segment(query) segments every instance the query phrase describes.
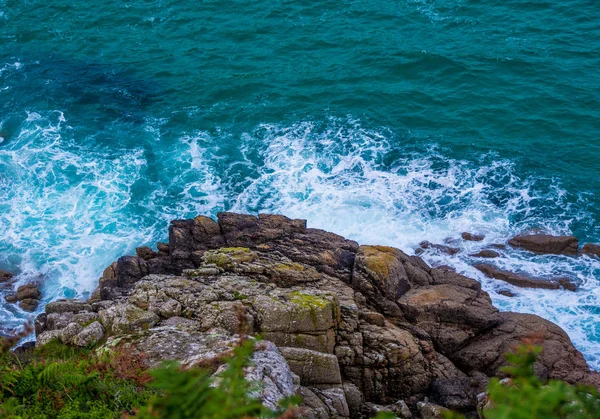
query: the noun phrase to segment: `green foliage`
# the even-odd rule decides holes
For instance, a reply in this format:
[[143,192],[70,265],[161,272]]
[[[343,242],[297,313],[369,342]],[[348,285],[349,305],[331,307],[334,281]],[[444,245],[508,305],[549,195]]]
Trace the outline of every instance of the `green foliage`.
[[173,362],[164,364],[161,368],[151,372],[155,380],[151,385],[160,391],[161,395],[153,398],[147,406],[140,413],[140,418],[166,418],[179,419],[196,418],[217,419],[268,418],[280,417],[298,401],[294,399],[285,400],[278,410],[272,410],[264,406],[258,398],[253,395],[258,389],[255,383],[249,383],[245,378],[244,369],[249,366],[250,358],[254,350],[255,341],[247,340],[235,348],[233,356],[227,361],[226,366],[216,377],[211,376],[205,371],[199,369],[181,370],[178,364]]
[[69,418],[73,419],[96,418],[121,418],[124,412],[133,412],[139,407],[147,403],[153,391],[145,388],[140,384],[140,380],[120,376],[118,366],[125,361],[117,356],[108,361],[91,357],[89,351],[77,349],[54,342],[47,345],[41,350],[37,350],[23,362],[9,349],[18,339],[0,342],[0,418]]
[[256,340],[242,341],[227,359],[219,360],[224,366],[219,374],[211,377],[211,370],[197,369],[182,370],[177,363],[170,362],[148,373],[144,367],[143,357],[134,355],[130,350],[116,350],[113,354],[97,356],[89,350],[82,350],[53,342],[34,352],[25,364],[16,355],[8,350],[17,340],[9,342],[0,341],[0,418],[26,419],[66,418],[71,419],[116,418],[135,416],[142,418],[214,418],[225,419],[295,417],[293,409],[298,402],[295,398],[286,399],[277,410],[272,410],[265,407],[255,395],[260,388],[246,380],[244,369],[249,366]]
[[[533,367],[537,356],[541,353],[541,348],[529,346],[520,346],[516,353],[506,355],[510,365],[502,369],[512,378],[502,381],[497,378],[492,379],[488,387],[487,392],[489,399],[488,406],[483,412],[484,419],[591,419],[600,417],[600,395],[595,388],[578,385],[574,386],[559,380],[550,380],[545,383],[535,376]],[[445,419],[459,419],[460,415],[452,413]]]

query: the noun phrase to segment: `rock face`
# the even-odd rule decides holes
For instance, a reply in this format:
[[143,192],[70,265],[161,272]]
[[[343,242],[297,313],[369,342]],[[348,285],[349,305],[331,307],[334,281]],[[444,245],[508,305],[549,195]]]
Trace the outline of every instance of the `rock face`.
[[360,418],[382,411],[394,412],[399,417],[436,417],[445,407],[474,413],[478,394],[503,364],[504,355],[519,342],[541,334],[543,351],[538,368],[545,376],[573,382],[594,381],[583,358],[560,328],[536,316],[498,312],[478,282],[448,270],[431,268],[419,258],[390,247],[361,245],[325,231],[307,228],[305,221],[273,215],[250,216],[222,212],[216,221],[206,217],[171,222],[168,247],[161,243],[157,251],[140,247],[136,256],[124,256],[106,269],[90,301],[61,300],[49,304],[36,321],[37,347],[56,339],[71,345],[88,346],[101,343],[99,350],[109,350],[120,345],[143,353],[150,367],[166,359],[177,359],[185,366],[203,365],[228,354],[240,334],[261,334],[266,340],[258,345],[250,378],[265,382],[261,397],[271,407],[281,398],[296,392],[303,397],[303,415],[308,418]]
[[573,236],[556,236],[541,234],[536,234],[532,235],[519,235],[511,239],[508,243],[513,247],[525,249],[535,253],[544,254],[577,255],[579,242],[577,238]]

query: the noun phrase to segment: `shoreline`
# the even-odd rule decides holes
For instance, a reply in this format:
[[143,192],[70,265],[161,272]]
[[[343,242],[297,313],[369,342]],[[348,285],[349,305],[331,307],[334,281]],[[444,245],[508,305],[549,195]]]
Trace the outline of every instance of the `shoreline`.
[[[413,408],[427,397],[446,407],[466,411],[473,409],[477,393],[502,365],[502,356],[517,343],[536,336],[545,349],[537,367],[544,377],[600,385],[599,375],[590,371],[583,357],[560,328],[538,316],[498,311],[478,282],[451,271],[430,267],[421,259],[390,247],[360,245],[335,234],[306,227],[306,221],[262,214],[257,217],[230,213],[219,213],[217,222],[207,217],[172,221],[169,230],[169,243],[159,243],[156,250],[147,247],[137,248],[137,256],[123,256],[105,270],[96,290],[87,302],[61,301],[50,303],[36,321],[37,346],[56,339],[73,345],[106,344],[119,338],[143,349],[154,361],[170,356],[192,365],[195,357],[185,348],[203,343],[207,333],[219,333],[225,341],[237,329],[238,309],[250,320],[252,333],[261,333],[278,347],[294,373],[300,377],[301,386],[311,391],[324,386],[335,391],[339,402],[350,408],[350,397],[372,403],[393,403],[401,399]],[[320,361],[339,373],[332,378],[329,370],[316,377],[310,373]],[[176,335],[174,347],[163,346]]]

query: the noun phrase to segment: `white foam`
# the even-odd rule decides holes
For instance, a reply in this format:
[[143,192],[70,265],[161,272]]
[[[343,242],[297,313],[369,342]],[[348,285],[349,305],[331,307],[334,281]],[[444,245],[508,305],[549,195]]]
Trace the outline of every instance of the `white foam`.
[[139,178],[140,169],[146,164],[140,150],[123,150],[121,156],[114,158],[107,152],[87,149],[63,137],[69,130],[65,117],[61,112],[29,112],[18,135],[0,149],[0,265],[19,266],[18,282],[30,281],[43,276],[45,300],[58,297],[83,295],[93,289],[102,270],[113,259],[127,251],[149,232],[136,229],[135,220],[128,220],[124,209],[129,202],[131,185]]

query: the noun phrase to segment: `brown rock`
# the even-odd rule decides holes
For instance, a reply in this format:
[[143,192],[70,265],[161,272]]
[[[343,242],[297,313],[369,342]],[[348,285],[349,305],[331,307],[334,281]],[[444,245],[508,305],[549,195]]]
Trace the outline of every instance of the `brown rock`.
[[479,252],[470,256],[474,257],[491,258],[495,258],[500,256],[501,255],[497,252],[493,250],[487,249],[483,250],[482,250]]
[[159,256],[159,253],[158,253],[154,251],[149,247],[148,246],[144,246],[136,248],[136,256],[147,261],[148,260],[155,258]]
[[8,294],[4,297],[6,302],[11,303],[16,303],[18,300],[17,295],[13,293],[9,294]]
[[504,289],[497,292],[500,294],[508,297],[512,297],[516,296],[516,294],[509,290]]
[[487,264],[475,264],[474,267],[486,275],[487,277],[497,279],[511,284],[515,286],[526,288],[557,289],[561,287],[570,291],[575,291],[576,285],[572,283],[570,279],[566,278],[559,278],[552,281],[542,279],[534,278],[524,275],[502,270],[494,266]]
[[30,312],[32,312],[36,310],[39,304],[39,300],[30,298],[25,298],[27,299],[24,299],[19,302],[19,306],[22,310]]
[[2,270],[0,270],[0,283],[9,281],[13,276],[14,275],[10,273]]
[[575,255],[578,253],[578,239],[573,236],[555,236],[544,234],[536,234],[532,235],[519,235],[510,240],[509,243],[512,247],[520,248],[540,254],[552,254]]
[[577,383],[590,376],[589,368],[581,353],[575,349],[566,333],[556,325],[535,315],[505,312],[500,314],[502,321],[500,325],[482,334],[474,339],[465,347],[450,356],[451,360],[465,371],[480,371],[490,376],[495,376],[506,362],[505,354],[513,351],[521,343],[535,341],[543,350],[536,361],[538,374],[544,374],[549,378],[562,380],[572,383]]
[[412,290],[405,294],[398,302],[403,312],[409,321],[427,332],[430,336],[436,348],[443,354],[452,353],[479,333],[500,323],[498,311],[491,303],[489,296],[485,292],[450,284],[443,284]]
[[[356,257],[355,268],[369,276],[369,282],[375,285],[384,297],[390,300],[394,301],[400,297],[411,288],[406,271],[402,262],[403,255],[401,251],[392,247],[376,246],[361,246]],[[358,274],[354,276],[358,279]]]
[[461,236],[463,240],[470,241],[481,241],[486,237],[483,235],[473,234],[468,232],[463,232]]
[[132,256],[123,256],[117,260],[117,263],[115,271],[116,280],[118,285],[121,286],[134,283],[149,273],[147,265],[145,260],[141,258]]
[[170,254],[170,250],[169,245],[168,243],[160,242],[159,243],[158,241],[157,246],[158,251],[167,255]]
[[595,256],[599,258],[600,258],[600,245],[596,244],[588,243],[583,246],[581,253],[583,255],[587,255],[591,257]]
[[41,297],[41,293],[39,289],[36,285],[32,284],[27,284],[18,287],[17,291],[16,296],[19,301],[26,299],[34,299],[39,300]]

